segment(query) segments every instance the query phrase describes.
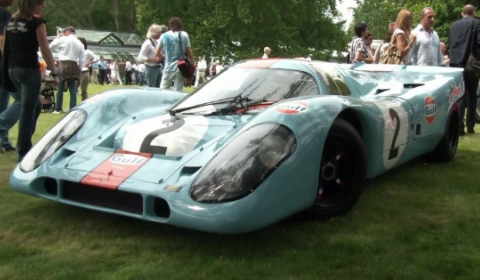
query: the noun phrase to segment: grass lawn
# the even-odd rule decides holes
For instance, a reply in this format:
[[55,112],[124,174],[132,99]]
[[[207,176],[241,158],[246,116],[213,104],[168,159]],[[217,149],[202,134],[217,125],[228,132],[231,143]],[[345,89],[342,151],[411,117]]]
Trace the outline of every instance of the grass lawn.
[[[449,164],[436,164],[419,160],[396,169],[368,183],[363,195],[353,211],[342,217],[325,222],[291,218],[260,231],[241,236],[219,236],[121,217],[63,205],[13,192],[8,185],[8,178],[16,163],[13,153],[0,155],[0,279],[219,279],[457,279],[476,279],[480,273],[480,189],[479,178],[476,174],[480,169],[480,135],[462,137],[457,157]],[[42,113],[37,126],[36,141],[63,116]],[[90,91],[97,92],[109,87],[91,86]],[[16,141],[16,127],[11,132],[11,138]],[[68,105],[68,97],[63,103]]]

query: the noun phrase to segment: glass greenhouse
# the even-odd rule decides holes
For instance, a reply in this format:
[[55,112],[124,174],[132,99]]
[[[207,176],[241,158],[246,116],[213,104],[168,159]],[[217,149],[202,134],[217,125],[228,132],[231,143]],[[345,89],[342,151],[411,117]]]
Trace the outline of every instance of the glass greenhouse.
[[[105,60],[114,59],[118,59],[122,60],[126,59],[135,60],[145,39],[134,33],[116,32],[94,30],[82,29],[76,29],[76,36],[85,38],[88,44],[88,48],[93,51],[96,55],[103,56]],[[57,36],[49,36],[49,42],[53,41]],[[56,58],[58,54],[53,53],[54,57]]]

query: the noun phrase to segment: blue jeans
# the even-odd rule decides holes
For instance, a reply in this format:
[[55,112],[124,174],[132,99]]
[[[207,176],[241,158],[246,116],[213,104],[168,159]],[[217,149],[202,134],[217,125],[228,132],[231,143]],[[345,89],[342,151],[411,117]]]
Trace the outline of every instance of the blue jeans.
[[147,87],[160,87],[160,83],[162,78],[162,72],[160,66],[146,66],[145,69],[145,74],[147,82]]
[[[18,121],[20,113],[20,104],[17,106],[13,104],[16,109],[17,113],[12,115],[10,113],[2,114],[7,108],[9,104],[10,98],[14,94],[7,91],[0,87],[0,143],[4,149],[9,150],[13,148],[11,143],[8,138],[8,130]],[[6,123],[10,123],[12,122],[14,123],[10,126]],[[16,112],[13,108],[10,112]]]
[[141,85],[140,82],[141,84],[140,76],[138,71],[133,72],[135,73],[135,81],[136,85]]
[[[58,73],[60,81],[59,85],[57,87],[56,100],[55,111],[62,111],[63,100],[65,81],[61,78],[60,73]],[[74,79],[68,79],[66,82],[70,93],[70,108],[68,109],[71,109],[75,107],[77,103],[77,89],[76,80]]]
[[[17,90],[14,94],[15,102],[20,102],[21,106],[18,132],[17,147],[17,152],[20,160],[25,156],[32,147],[32,137],[36,128],[36,124],[42,108],[42,104],[40,99],[41,79],[39,68],[26,69],[28,68],[14,68],[9,70],[9,75],[12,82]],[[11,106],[6,111],[13,107]]]
[[140,79],[139,85],[144,85],[146,84],[145,77],[145,73],[143,72],[139,72],[139,81]]

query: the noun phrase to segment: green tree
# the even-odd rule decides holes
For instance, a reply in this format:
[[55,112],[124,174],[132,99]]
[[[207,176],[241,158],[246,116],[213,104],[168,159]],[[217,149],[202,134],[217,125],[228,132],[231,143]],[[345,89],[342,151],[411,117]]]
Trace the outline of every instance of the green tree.
[[359,22],[364,21],[368,26],[369,31],[373,33],[375,38],[384,39],[389,27],[389,22],[395,22],[399,11],[405,6],[407,0],[401,0],[397,1],[389,0],[367,0],[357,1],[358,6],[353,9],[353,20],[348,30],[348,34],[352,37],[355,37],[354,26]]
[[[77,28],[107,30],[121,31],[137,33],[136,22],[136,17],[135,0],[84,0],[80,1],[76,0],[48,0],[43,15],[47,22],[47,31],[50,35],[56,33],[56,26],[64,27],[70,25],[74,26]],[[14,0],[14,4],[8,9],[12,14],[18,9],[18,2]]]
[[334,0],[321,1],[317,0],[266,0],[262,1],[244,0],[182,0],[136,0],[137,6],[139,30],[146,30],[151,23],[166,24],[171,16],[180,16],[184,23],[185,30],[189,33],[194,51],[197,55],[218,56],[225,59],[230,58],[237,59],[262,56],[264,46],[269,46],[272,50],[272,56],[306,56],[310,51],[318,58],[326,55],[321,50],[343,50],[346,43],[345,35],[341,28],[343,23],[334,23],[334,17],[338,15]]
[[[133,32],[143,36],[152,23],[167,24],[170,17],[179,16],[184,22],[185,29],[189,34],[196,55],[216,56],[221,59],[241,59],[261,56],[266,45],[272,49],[272,56],[280,57],[305,56],[312,52],[316,58],[326,58],[334,51],[343,51],[348,41],[342,28],[344,23],[337,20],[338,13],[335,0],[266,0],[262,1],[246,0],[83,0],[49,0],[43,16],[47,19],[47,34],[54,35],[56,26],[64,27],[71,24],[77,28]],[[17,9],[16,4],[9,9],[13,12]]]

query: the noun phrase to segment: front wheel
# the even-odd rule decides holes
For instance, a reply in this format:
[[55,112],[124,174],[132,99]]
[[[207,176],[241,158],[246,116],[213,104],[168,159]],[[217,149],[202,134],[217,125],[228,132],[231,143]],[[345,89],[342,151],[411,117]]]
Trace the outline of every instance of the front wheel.
[[326,219],[343,214],[351,210],[361,196],[365,180],[366,172],[366,152],[361,137],[355,128],[349,123],[342,119],[336,119],[329,132],[324,145],[319,173],[318,192],[315,201],[308,212],[317,218]]

